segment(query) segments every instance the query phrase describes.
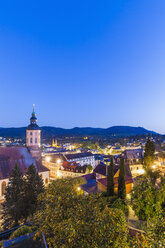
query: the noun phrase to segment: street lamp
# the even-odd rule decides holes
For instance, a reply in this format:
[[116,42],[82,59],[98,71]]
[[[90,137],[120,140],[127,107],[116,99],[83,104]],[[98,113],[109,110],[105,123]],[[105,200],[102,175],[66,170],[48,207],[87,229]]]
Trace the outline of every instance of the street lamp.
[[50,156],[47,156],[46,158],[46,162],[50,162]]
[[57,161],[58,166],[60,164],[61,160],[59,158]]

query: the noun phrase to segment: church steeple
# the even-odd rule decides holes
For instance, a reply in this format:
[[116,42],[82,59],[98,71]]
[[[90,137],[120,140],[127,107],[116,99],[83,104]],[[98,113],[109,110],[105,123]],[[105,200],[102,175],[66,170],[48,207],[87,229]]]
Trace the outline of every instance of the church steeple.
[[39,126],[37,124],[37,119],[34,107],[34,104],[33,106],[33,110],[32,115],[30,119],[30,124],[27,128],[26,131],[26,135],[27,141],[26,143],[28,147],[40,147],[41,137],[41,130]]
[[32,118],[31,116],[30,121],[31,125],[37,125],[37,119],[35,111],[35,106],[33,103],[33,107]]

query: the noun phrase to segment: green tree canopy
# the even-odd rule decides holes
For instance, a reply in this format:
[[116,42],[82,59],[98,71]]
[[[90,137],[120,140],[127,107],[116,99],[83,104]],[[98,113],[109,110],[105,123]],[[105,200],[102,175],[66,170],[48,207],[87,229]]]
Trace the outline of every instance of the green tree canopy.
[[148,230],[146,239],[147,239],[149,245],[154,248],[155,247],[165,247],[165,213],[164,211],[160,211],[157,215],[157,216],[151,219],[149,219],[148,224]]
[[147,220],[156,216],[159,211],[162,207],[164,197],[165,193],[163,193],[162,187],[164,186],[160,185],[158,186],[160,187],[156,187],[152,180],[146,176],[143,177],[138,179],[134,185],[133,190],[131,194],[131,203],[136,215],[142,220]]
[[3,204],[3,224],[4,228],[9,228],[21,224],[27,220],[27,218],[33,215],[37,208],[37,199],[38,195],[44,191],[44,189],[43,182],[41,178],[38,174],[34,166],[34,165],[29,166],[29,167],[24,177],[23,176],[19,166],[16,164],[11,173],[5,195],[5,200]]
[[24,217],[26,220],[28,216],[32,216],[36,210],[37,208],[37,198],[40,193],[44,192],[44,188],[43,181],[36,170],[35,166],[33,164],[29,166],[25,175],[24,182],[23,192],[24,196]]
[[126,192],[125,177],[125,167],[124,158],[121,158],[120,163],[120,168],[118,180],[118,197],[124,200],[126,197]]
[[59,179],[50,184],[44,193],[39,196],[39,203],[41,208],[37,212],[35,216],[35,221],[39,227],[38,236],[43,230],[49,247],[61,247],[66,248],[70,247],[75,248],[79,247],[86,248],[114,247],[115,248],[119,247],[123,248],[127,247],[127,230],[125,218],[123,212],[118,209],[111,209],[107,207],[108,201],[108,197],[101,197],[101,194],[84,196],[78,186],[83,183],[80,179]]
[[93,171],[93,168],[91,164],[90,164],[88,165],[87,166],[87,172],[90,173]]
[[113,160],[113,156],[111,156],[111,162],[109,167],[108,165],[108,169],[107,182],[107,195],[109,196],[113,196],[114,194],[114,169]]
[[23,196],[22,192],[23,182],[23,176],[19,166],[16,163],[13,169],[9,178],[9,182],[7,186],[5,196],[5,200],[2,206],[3,206],[2,212],[3,218],[3,225],[5,229],[8,228],[15,226],[16,226],[19,224],[23,217],[22,213],[23,207]]
[[154,163],[155,157],[155,148],[154,141],[153,143],[150,139],[146,142],[145,146],[144,159],[144,166],[146,169],[152,167],[150,166]]

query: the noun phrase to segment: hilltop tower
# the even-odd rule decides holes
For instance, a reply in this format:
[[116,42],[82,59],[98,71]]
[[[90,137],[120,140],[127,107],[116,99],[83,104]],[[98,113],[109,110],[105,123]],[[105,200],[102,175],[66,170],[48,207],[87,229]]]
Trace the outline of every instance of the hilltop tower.
[[26,130],[26,144],[30,151],[33,157],[38,158],[38,156],[41,156],[41,152],[40,148],[41,142],[41,130],[37,124],[37,119],[34,107],[34,103],[33,106],[33,110],[32,115],[30,119],[30,126],[29,124]]

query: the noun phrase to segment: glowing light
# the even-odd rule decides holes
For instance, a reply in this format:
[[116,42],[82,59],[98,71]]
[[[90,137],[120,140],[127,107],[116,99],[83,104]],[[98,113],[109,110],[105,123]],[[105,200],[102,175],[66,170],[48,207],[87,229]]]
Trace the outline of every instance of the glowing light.
[[141,174],[144,174],[144,169],[139,169],[139,171],[137,171]]
[[46,162],[50,162],[50,157],[48,155],[46,158]]
[[57,161],[57,164],[60,164],[61,160],[59,158]]
[[79,187],[77,187],[77,190],[80,191],[82,189]]
[[155,169],[157,167],[154,165],[152,165],[152,168]]
[[57,171],[57,176],[60,177],[62,176],[62,173],[59,171]]

